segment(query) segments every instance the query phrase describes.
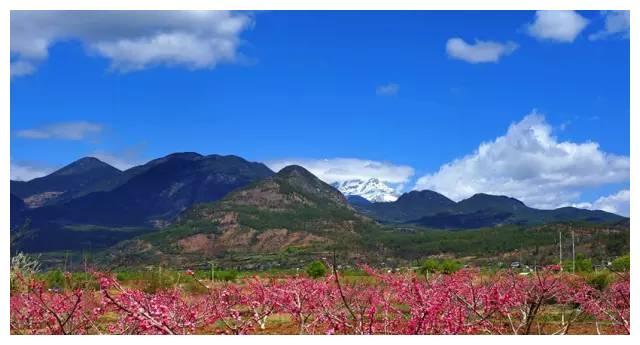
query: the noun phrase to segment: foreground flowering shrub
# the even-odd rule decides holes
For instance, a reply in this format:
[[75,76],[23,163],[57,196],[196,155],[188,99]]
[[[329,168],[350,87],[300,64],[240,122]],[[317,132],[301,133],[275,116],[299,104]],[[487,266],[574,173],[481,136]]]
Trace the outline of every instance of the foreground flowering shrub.
[[600,335],[600,323],[609,323],[613,325],[619,333],[630,334],[630,279],[628,273],[619,280],[615,282],[603,291],[600,291],[587,285],[583,285],[576,291],[575,302],[580,303],[584,311],[595,317],[596,332]]
[[117,316],[108,326],[108,333],[115,334],[189,334],[194,332],[196,328],[204,325],[206,321],[206,306],[193,299],[186,298],[176,289],[150,294],[137,290],[123,288],[116,280],[107,276],[99,275],[100,291],[102,295],[100,313],[108,312]]
[[601,291],[591,287],[580,277],[563,273],[551,267],[526,276],[507,271],[488,276],[473,270],[463,270],[450,275],[433,275],[428,280],[411,273],[382,273],[365,266],[367,280],[347,281],[335,273],[323,279],[312,279],[304,277],[260,278],[256,277],[237,283],[215,283],[197,280],[192,271],[185,272],[184,278],[199,285],[203,293],[188,293],[179,285],[152,293],[125,287],[108,274],[93,273],[99,284],[98,290],[68,286],[61,290],[53,291],[45,289],[44,283],[33,279],[20,278],[20,288],[13,291],[11,297],[11,333],[16,334],[244,334],[267,333],[312,334],[566,334],[578,328],[581,333],[615,333],[628,334],[630,330],[629,275],[621,275],[607,288]]
[[[10,325],[12,333],[25,334],[85,334],[99,332],[95,321],[101,316],[100,305],[100,299],[95,296],[94,292],[72,287],[63,291],[51,291],[45,288],[44,282],[25,278],[18,274],[17,279],[21,283],[22,288],[12,293],[10,297]],[[64,278],[69,280],[68,276]]]

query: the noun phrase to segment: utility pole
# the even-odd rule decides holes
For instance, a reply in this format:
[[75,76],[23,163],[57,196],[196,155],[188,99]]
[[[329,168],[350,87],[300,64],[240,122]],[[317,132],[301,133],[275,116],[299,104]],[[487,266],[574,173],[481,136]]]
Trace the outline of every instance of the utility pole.
[[576,264],[575,259],[576,261],[575,252],[575,240],[574,231],[570,226],[572,238],[572,259],[573,263],[572,266],[573,272],[575,275]]
[[215,272],[215,266],[213,261],[210,262],[211,268],[211,280],[213,284]]
[[522,260],[522,250],[524,249],[520,248],[519,253],[519,262],[522,268],[523,265],[524,267],[524,264]]
[[559,253],[560,267],[560,271],[564,270],[563,269],[562,264],[562,233],[563,232],[559,231]]

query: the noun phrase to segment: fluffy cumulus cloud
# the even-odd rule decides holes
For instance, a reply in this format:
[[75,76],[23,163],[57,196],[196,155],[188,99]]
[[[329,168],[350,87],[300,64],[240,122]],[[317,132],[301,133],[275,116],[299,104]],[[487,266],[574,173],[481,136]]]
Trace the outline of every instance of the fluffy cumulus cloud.
[[287,159],[270,161],[266,163],[272,170],[277,171],[288,165],[301,165],[322,180],[328,183],[341,182],[357,179],[362,180],[367,180],[371,178],[376,178],[383,182],[397,185],[406,183],[414,173],[414,169],[410,166],[396,165],[391,163],[353,158],[333,158],[329,159]]
[[472,63],[479,63],[498,62],[502,56],[508,55],[512,53],[517,49],[518,45],[513,42],[500,43],[500,42],[476,40],[474,43],[468,43],[460,38],[450,38],[446,44],[446,52],[450,57]]
[[72,122],[64,122],[47,125],[42,127],[20,130],[16,131],[16,136],[21,138],[30,139],[49,139],[72,140],[82,140],[94,135],[99,134],[103,129],[103,125],[96,123],[85,121],[76,121]]
[[552,126],[547,123],[543,116],[534,111],[518,122],[511,125],[506,134],[492,141],[483,143],[472,153],[441,166],[437,172],[419,178],[414,188],[419,190],[430,189],[441,193],[455,200],[460,200],[481,192],[516,197],[531,206],[541,208],[552,208],[573,203],[579,200],[580,192],[584,189],[608,184],[628,181],[630,172],[630,159],[626,156],[621,156],[603,152],[596,142],[577,143],[566,141],[560,141],[552,135]]
[[37,64],[47,58],[49,48],[57,42],[65,40],[77,40],[83,43],[88,53],[104,57],[110,60],[112,69],[123,72],[134,71],[157,65],[179,65],[192,69],[211,68],[222,62],[231,62],[236,59],[241,33],[251,25],[252,19],[247,14],[224,11],[89,11],[80,13],[72,11],[11,11],[11,32],[12,76],[26,75],[33,72]]
[[614,194],[607,196],[601,197],[595,201],[591,207],[593,209],[597,209],[619,214],[625,216],[629,216],[630,204],[630,190],[622,190]]
[[400,88],[399,84],[393,83],[387,83],[389,84],[379,85],[376,89],[376,94],[379,96],[391,96],[395,95],[399,92]]
[[606,38],[611,37],[618,37],[627,38],[629,37],[630,23],[630,11],[603,11],[602,14],[604,18],[604,28],[597,32],[590,35],[589,38],[591,40],[597,40]]
[[570,205],[575,207],[588,209],[601,210],[625,216],[629,216],[630,208],[630,190],[624,189],[610,195],[601,197],[592,203],[590,202],[575,203]]
[[31,164],[23,162],[17,162],[11,159],[10,164],[10,179],[17,181],[27,181],[50,174],[54,169],[50,167],[47,167],[35,164]]
[[575,39],[585,28],[588,25],[589,21],[575,11],[565,10],[551,10],[547,11],[537,11],[533,22],[527,25],[527,32],[532,36],[538,39],[559,42],[569,43],[574,41]]

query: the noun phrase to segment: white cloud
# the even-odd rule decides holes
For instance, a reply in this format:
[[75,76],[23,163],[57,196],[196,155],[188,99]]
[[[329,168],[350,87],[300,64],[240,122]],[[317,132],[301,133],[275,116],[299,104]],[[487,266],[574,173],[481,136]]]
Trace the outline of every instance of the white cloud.
[[511,196],[521,200],[530,206],[541,208],[553,208],[572,203],[579,199],[581,191],[587,188],[628,181],[630,172],[630,157],[611,154],[602,151],[596,142],[575,143],[567,141],[562,142],[552,135],[552,128],[543,117],[534,111],[519,122],[511,125],[506,134],[492,141],[483,143],[472,153],[441,166],[437,172],[419,178],[414,189],[432,189],[456,200],[464,199],[476,193],[486,193]]
[[590,35],[588,39],[593,40],[603,39],[612,36],[618,36],[628,38],[630,29],[630,11],[603,11],[603,15],[605,19],[605,27],[599,31]]
[[34,72],[35,72],[36,67],[31,63],[26,61],[16,61],[11,63],[10,68],[10,74],[11,78],[16,77],[32,74]]
[[157,65],[180,65],[191,69],[212,68],[222,62],[233,62],[236,58],[241,33],[251,25],[252,21],[248,15],[223,11],[17,11],[11,11],[11,54],[17,59],[16,64],[12,64],[12,75],[18,76],[28,64],[33,68],[35,64],[47,58],[49,48],[58,41],[69,40],[78,40],[83,43],[89,53],[104,57],[110,60],[112,69],[123,72],[138,70]]
[[379,96],[391,96],[396,95],[399,91],[400,87],[398,84],[394,83],[389,83],[387,84],[381,85],[376,88],[376,94]]
[[583,29],[588,25],[589,21],[576,12],[568,10],[551,10],[547,11],[537,11],[534,22],[527,25],[527,30],[530,35],[538,39],[560,42],[573,42]]
[[471,63],[477,63],[498,62],[501,57],[512,53],[516,50],[518,46],[516,43],[512,42],[501,43],[492,41],[485,41],[477,40],[472,44],[466,43],[462,38],[450,38],[446,44],[446,51],[449,56],[453,58],[462,60]]
[[342,182],[355,179],[366,180],[372,178],[376,178],[383,182],[394,184],[403,184],[409,181],[409,178],[414,175],[414,170],[411,166],[395,165],[387,162],[383,162],[353,158],[333,158],[329,159],[287,159],[270,161],[265,163],[273,170],[278,171],[287,165],[299,165],[305,168],[322,180],[327,183]]
[[571,205],[574,207],[605,211],[618,214],[624,216],[629,216],[630,206],[630,190],[626,189],[625,190],[621,190],[616,193],[598,198],[594,203],[585,202]]
[[16,162],[11,159],[10,166],[10,179],[18,181],[28,181],[40,177],[45,176],[49,174],[55,170],[53,168],[30,164],[22,162]]
[[57,123],[37,128],[19,130],[15,133],[17,137],[29,139],[50,139],[73,140],[81,140],[93,135],[100,133],[103,129],[103,125],[96,123],[85,121],[75,121],[73,122],[65,122]]

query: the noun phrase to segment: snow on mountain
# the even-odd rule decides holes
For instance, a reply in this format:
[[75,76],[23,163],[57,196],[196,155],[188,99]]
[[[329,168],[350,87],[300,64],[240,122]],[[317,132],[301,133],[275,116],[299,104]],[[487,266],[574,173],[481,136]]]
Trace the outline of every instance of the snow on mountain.
[[346,196],[357,195],[362,197],[372,202],[391,202],[396,201],[398,197],[394,189],[382,182],[376,178],[372,178],[366,181],[357,179],[340,182],[336,182],[331,184]]

